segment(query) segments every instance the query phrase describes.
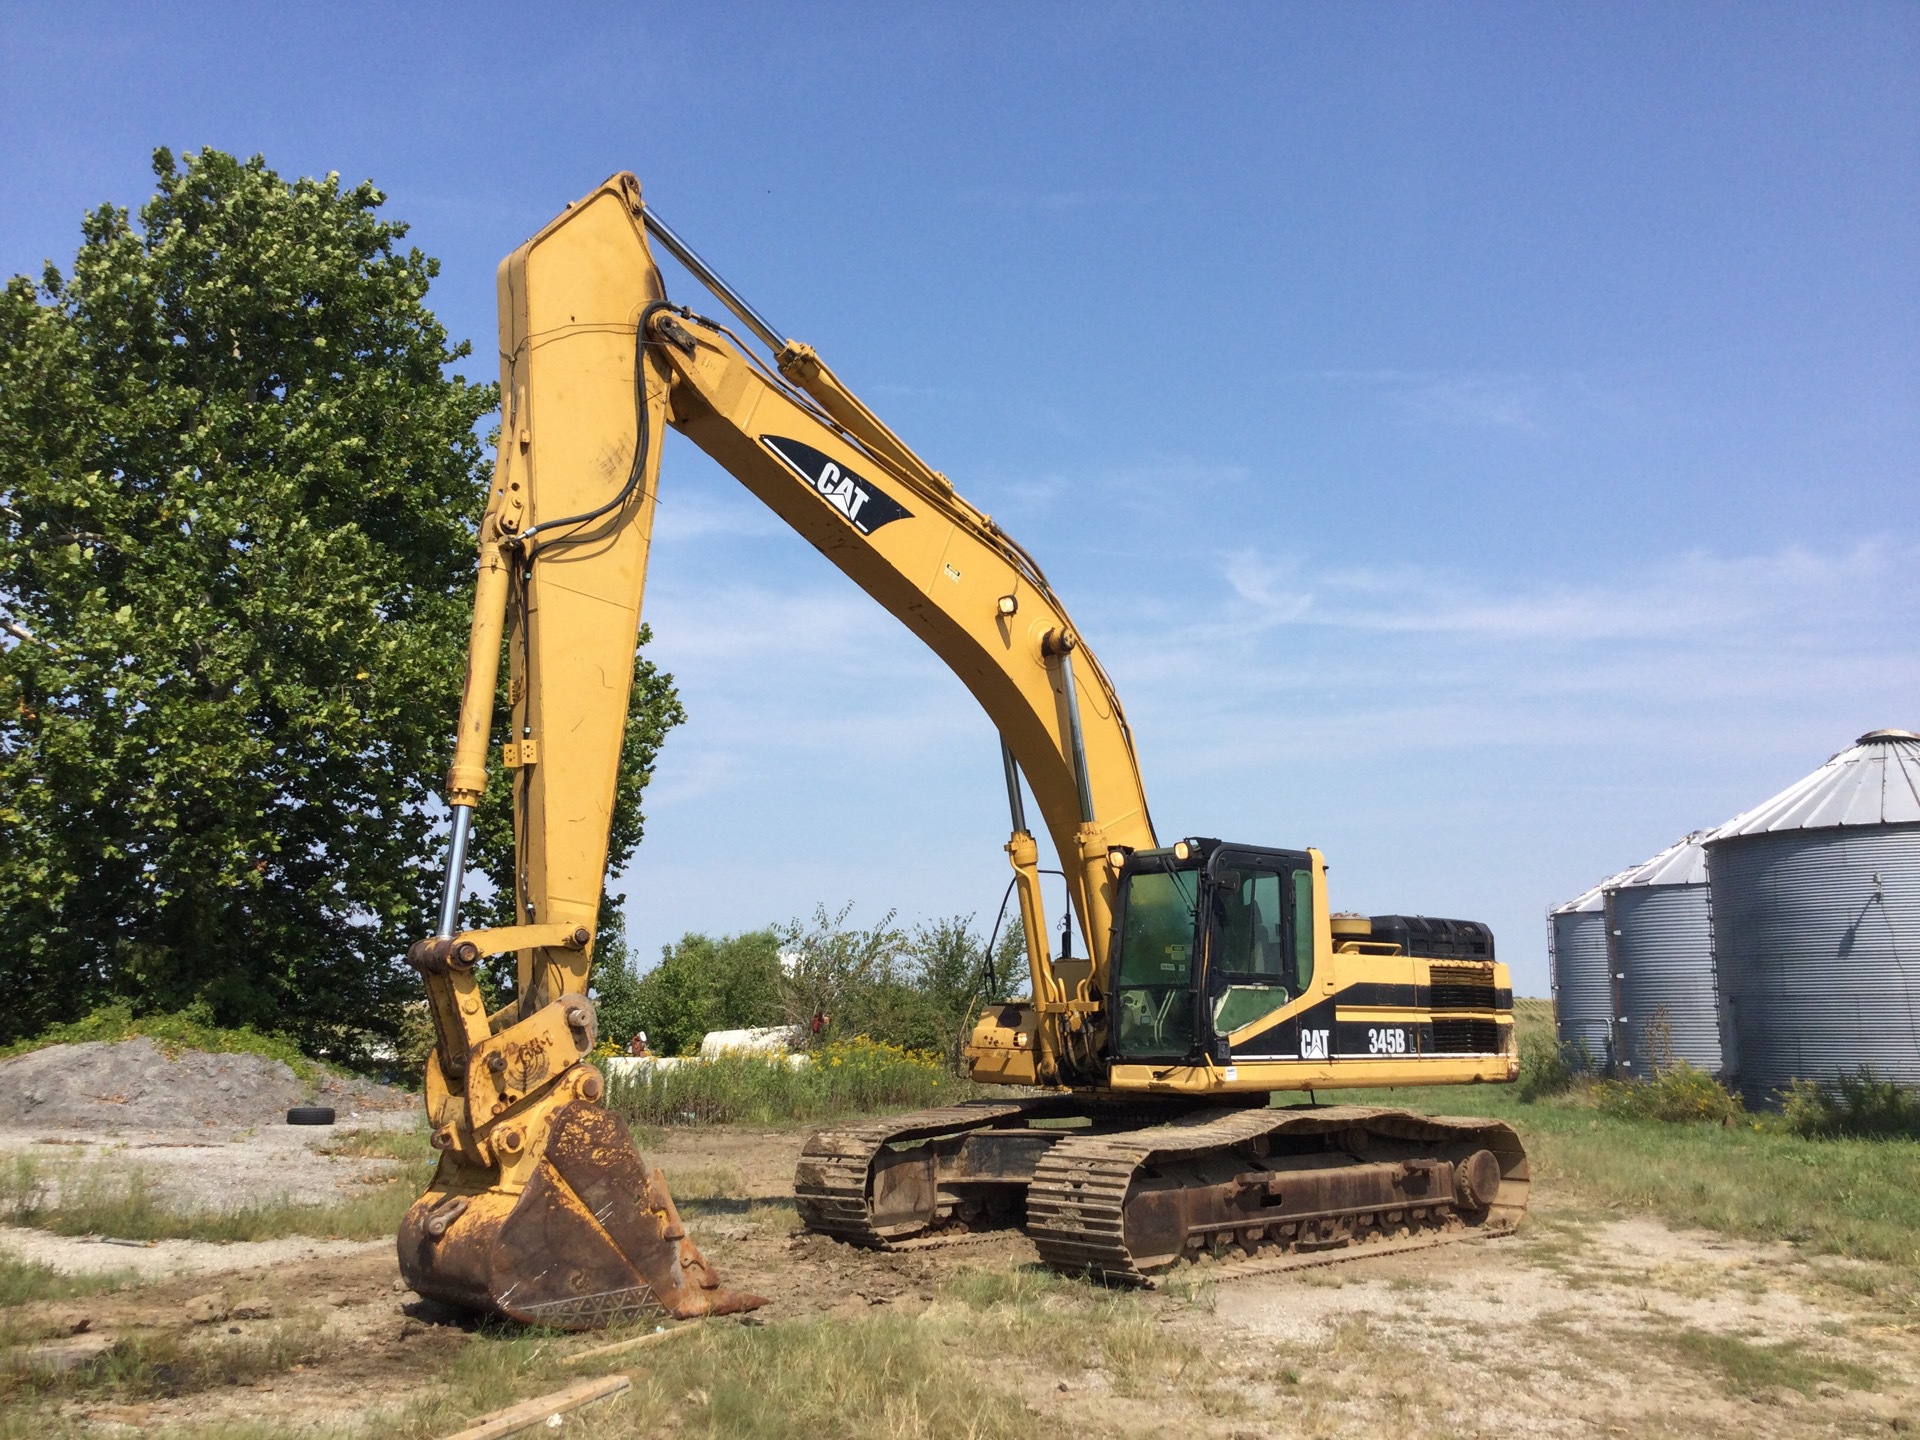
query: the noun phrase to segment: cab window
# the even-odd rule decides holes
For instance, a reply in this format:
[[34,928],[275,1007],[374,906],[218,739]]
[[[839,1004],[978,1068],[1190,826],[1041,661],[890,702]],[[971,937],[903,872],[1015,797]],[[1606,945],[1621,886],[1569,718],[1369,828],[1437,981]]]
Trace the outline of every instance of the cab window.
[[1116,1050],[1129,1057],[1183,1058],[1192,1048],[1191,986],[1198,874],[1193,871],[1139,872],[1128,877],[1117,976]]
[[1310,985],[1312,969],[1311,873],[1303,870],[1243,867],[1226,867],[1216,873],[1214,889],[1213,1014],[1215,1033],[1225,1035],[1237,1031],[1286,1005]]

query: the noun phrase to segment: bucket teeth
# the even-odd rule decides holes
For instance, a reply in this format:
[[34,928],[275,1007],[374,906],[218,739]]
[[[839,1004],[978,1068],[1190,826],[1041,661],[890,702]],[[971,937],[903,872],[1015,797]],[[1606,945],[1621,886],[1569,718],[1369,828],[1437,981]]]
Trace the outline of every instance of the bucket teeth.
[[651,1318],[691,1318],[738,1313],[765,1304],[761,1296],[726,1291],[680,1220],[662,1173],[646,1164],[623,1121],[600,1106],[573,1100],[555,1111],[540,1162],[522,1194],[482,1191],[447,1222],[449,1195],[437,1186],[415,1203],[402,1226],[398,1249],[403,1277],[420,1294],[534,1323],[574,1331]]

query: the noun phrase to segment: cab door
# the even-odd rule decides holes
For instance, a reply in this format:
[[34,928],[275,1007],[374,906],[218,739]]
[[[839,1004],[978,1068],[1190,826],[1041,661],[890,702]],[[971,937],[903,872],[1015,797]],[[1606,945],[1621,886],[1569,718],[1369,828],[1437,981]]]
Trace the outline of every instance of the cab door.
[[1311,870],[1308,857],[1287,852],[1218,851],[1209,866],[1205,996],[1211,1035],[1229,1043],[1235,1035],[1261,1053],[1271,1048],[1263,1021],[1275,1016],[1307,991],[1312,982],[1314,933]]

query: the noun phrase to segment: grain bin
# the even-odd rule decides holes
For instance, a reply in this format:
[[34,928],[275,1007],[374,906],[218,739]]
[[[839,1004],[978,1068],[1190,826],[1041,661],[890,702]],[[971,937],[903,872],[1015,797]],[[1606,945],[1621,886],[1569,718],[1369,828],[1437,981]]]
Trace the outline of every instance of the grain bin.
[[1583,1053],[1592,1068],[1609,1073],[1613,1068],[1614,997],[1608,944],[1603,883],[1549,911],[1550,964],[1558,1039],[1565,1048]]
[[1701,832],[1695,832],[1603,886],[1618,1006],[1616,1036],[1619,1069],[1625,1078],[1649,1078],[1678,1060],[1713,1074],[1723,1069],[1719,1003],[1714,972],[1708,879]]
[[1738,1087],[1751,1105],[1777,1104],[1779,1091],[1796,1078],[1829,1081],[1868,1066],[1878,1077],[1920,1086],[1920,736],[1905,730],[1875,730],[1796,784],[1706,836],[1717,971],[1737,1045]]

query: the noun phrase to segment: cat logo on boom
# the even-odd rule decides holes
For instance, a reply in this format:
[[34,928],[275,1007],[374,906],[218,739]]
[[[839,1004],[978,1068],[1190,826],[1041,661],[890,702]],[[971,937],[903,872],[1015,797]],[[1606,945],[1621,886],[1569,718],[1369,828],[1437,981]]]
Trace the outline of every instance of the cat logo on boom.
[[828,502],[862,535],[868,535],[896,519],[911,518],[911,513],[878,489],[874,484],[807,444],[785,437],[761,435],[761,442]]

